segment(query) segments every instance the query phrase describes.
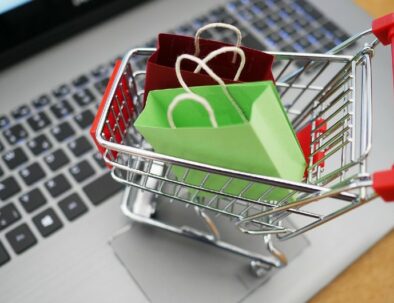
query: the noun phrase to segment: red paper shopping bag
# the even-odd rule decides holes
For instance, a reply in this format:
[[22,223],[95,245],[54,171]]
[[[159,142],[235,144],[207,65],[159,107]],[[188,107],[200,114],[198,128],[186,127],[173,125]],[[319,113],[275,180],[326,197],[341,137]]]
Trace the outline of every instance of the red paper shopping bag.
[[[176,76],[174,67],[177,57],[182,54],[195,54],[195,38],[193,37],[162,33],[158,35],[157,49],[150,57],[147,62],[145,85],[145,101],[149,91],[153,90],[171,88],[176,88],[180,86]],[[241,46],[240,48],[245,52],[246,62],[238,81],[233,80],[241,61],[238,55],[233,62],[234,53],[226,53],[216,57],[209,61],[208,65],[225,83],[246,82],[250,82],[266,80],[274,80],[272,73],[272,64],[274,57],[261,51]],[[185,81],[189,86],[210,85],[216,84],[216,82],[204,72],[194,73],[196,66],[195,62],[185,62],[182,66],[182,75]],[[233,45],[222,42],[202,39],[199,39],[200,50],[199,57],[203,58],[213,51],[223,47]]]

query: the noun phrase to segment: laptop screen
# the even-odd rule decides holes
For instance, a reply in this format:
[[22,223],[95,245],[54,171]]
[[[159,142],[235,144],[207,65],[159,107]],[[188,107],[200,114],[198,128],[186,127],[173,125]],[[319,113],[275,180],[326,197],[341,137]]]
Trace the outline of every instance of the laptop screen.
[[0,69],[8,66],[48,46],[74,34],[129,8],[148,0],[33,0],[0,0]]

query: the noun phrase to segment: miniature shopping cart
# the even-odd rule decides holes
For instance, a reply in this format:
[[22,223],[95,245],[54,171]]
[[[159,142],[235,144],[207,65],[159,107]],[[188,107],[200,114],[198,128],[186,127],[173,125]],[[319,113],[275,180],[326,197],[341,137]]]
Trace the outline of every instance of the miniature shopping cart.
[[[298,133],[308,164],[303,182],[297,182],[222,168],[156,153],[132,125],[143,109],[143,82],[145,71],[132,71],[135,60],[142,60],[155,52],[154,48],[140,48],[129,51],[122,60],[116,64],[92,128],[93,135],[106,163],[112,170],[112,175],[115,180],[127,185],[121,208],[124,214],[133,220],[206,242],[220,248],[249,258],[256,273],[267,267],[281,267],[287,264],[285,255],[274,246],[273,239],[287,240],[319,226],[380,196],[387,201],[394,200],[394,169],[370,174],[367,168],[367,159],[372,146],[372,117],[371,60],[379,42],[386,44],[394,43],[394,13],[374,21],[372,29],[363,32],[345,41],[326,54],[271,52],[277,62],[274,70],[277,88],[294,128]],[[159,203],[178,201],[195,208],[197,214],[205,221],[211,232],[207,233],[190,227],[169,225],[154,217],[157,197],[161,197]],[[215,223],[215,216],[228,216],[244,234],[262,235],[271,255],[259,254],[221,240],[219,231]],[[354,55],[343,55],[338,53],[373,33],[377,36]],[[259,184],[268,185],[264,193],[256,200],[246,198],[248,190]],[[214,190],[206,185],[208,179],[219,175],[226,180],[222,188]],[[205,175],[200,184],[188,183],[187,175],[196,170]],[[243,180],[245,185],[238,193],[227,191],[233,181]],[[277,201],[267,200],[271,193],[287,189],[288,195]],[[175,174],[174,169],[183,167],[184,175]],[[289,223],[288,217],[294,222],[297,227]]]

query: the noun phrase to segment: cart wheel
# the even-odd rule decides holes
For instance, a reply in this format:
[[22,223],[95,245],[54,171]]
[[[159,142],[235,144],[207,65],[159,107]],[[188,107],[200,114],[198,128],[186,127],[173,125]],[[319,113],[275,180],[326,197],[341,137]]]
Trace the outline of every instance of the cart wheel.
[[271,267],[259,261],[253,260],[250,263],[250,268],[252,272],[255,276],[260,278],[261,277],[265,276],[271,269]]

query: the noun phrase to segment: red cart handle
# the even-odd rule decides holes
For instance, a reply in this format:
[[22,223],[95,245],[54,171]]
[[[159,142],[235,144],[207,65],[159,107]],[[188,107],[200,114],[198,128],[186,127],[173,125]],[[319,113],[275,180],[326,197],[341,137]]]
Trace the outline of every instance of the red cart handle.
[[379,18],[373,20],[372,25],[372,30],[374,34],[383,45],[387,45],[391,44],[392,56],[392,60],[393,82],[393,87],[394,85],[394,12]]
[[374,190],[378,195],[382,197],[384,201],[389,202],[394,202],[394,164],[390,170],[389,170],[377,172],[373,174],[373,186]]
[[[393,87],[394,85],[394,12],[374,20],[372,24],[372,30],[374,34],[379,40],[383,45],[387,45],[391,44],[392,56]],[[373,187],[376,193],[382,197],[386,202],[390,201],[394,201],[394,164],[391,170],[377,172],[373,174]]]

